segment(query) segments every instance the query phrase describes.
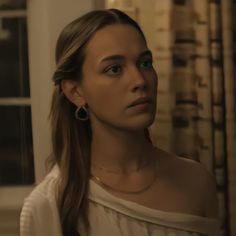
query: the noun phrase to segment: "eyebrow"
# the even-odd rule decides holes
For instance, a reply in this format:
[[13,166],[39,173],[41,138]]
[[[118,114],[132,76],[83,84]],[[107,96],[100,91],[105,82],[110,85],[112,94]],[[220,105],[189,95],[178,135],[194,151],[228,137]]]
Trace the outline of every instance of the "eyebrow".
[[[108,56],[101,59],[100,63],[105,62],[103,61],[118,60],[123,60],[126,58],[122,55],[110,55],[112,56]],[[145,56],[151,56],[152,58],[152,54],[150,50],[147,50],[145,51],[141,53],[140,52],[139,58],[141,58]]]

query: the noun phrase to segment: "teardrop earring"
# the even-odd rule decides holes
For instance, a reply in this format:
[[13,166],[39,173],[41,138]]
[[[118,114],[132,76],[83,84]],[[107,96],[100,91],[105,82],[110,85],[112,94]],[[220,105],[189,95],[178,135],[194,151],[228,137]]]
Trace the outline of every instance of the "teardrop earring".
[[80,106],[82,107],[77,107],[77,109],[75,111],[75,115],[76,119],[80,120],[81,121],[87,121],[89,119],[88,112],[88,111],[85,106]]

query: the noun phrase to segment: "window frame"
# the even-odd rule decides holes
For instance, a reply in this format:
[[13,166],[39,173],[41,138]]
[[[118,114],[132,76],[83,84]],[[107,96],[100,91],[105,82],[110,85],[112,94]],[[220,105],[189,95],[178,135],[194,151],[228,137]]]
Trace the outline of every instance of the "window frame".
[[[20,210],[23,204],[25,198],[44,177],[46,173],[46,160],[50,154],[51,150],[50,131],[50,126],[48,118],[49,114],[53,85],[52,81],[50,79],[55,68],[54,61],[54,53],[56,40],[61,30],[66,24],[80,15],[97,7],[97,0],[87,0],[86,2],[74,1],[70,4],[63,0],[27,0],[27,10],[21,11],[23,10],[0,10],[0,17],[7,16],[3,14],[9,14],[13,17],[20,16],[18,17],[27,16],[28,45],[29,67],[30,93],[31,94],[30,98],[0,98],[0,104],[13,105],[31,105],[32,126],[33,148],[34,155],[35,183],[31,185],[7,186],[0,186],[0,211],[9,209]],[[1,224],[0,226],[0,235],[1,233]],[[57,6],[57,10],[55,10],[55,6]]]
[[[31,185],[18,185],[14,186],[0,186],[0,210],[7,209],[13,209],[13,208],[17,209],[20,207],[25,196],[32,190],[33,186]],[[31,97],[1,97],[0,100],[0,106],[19,106],[17,107],[26,106],[32,107],[31,98]],[[27,18],[27,10],[0,10],[0,17],[1,19],[12,18],[23,18],[23,17]],[[32,127],[32,131],[33,133],[33,129]]]

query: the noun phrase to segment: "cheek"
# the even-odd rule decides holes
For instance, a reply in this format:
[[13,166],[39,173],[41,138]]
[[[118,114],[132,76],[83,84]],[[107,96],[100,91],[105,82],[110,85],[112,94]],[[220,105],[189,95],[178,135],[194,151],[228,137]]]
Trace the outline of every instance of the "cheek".
[[158,83],[158,79],[157,75],[155,71],[151,72],[146,75],[146,78],[150,78],[148,79],[149,81],[150,88],[154,94],[155,92],[156,94]]
[[87,98],[86,100],[88,105],[92,112],[97,113],[103,113],[112,112],[113,109],[118,106],[118,96],[117,92],[110,88],[103,88],[99,86],[95,86],[97,87],[93,90],[89,91],[89,93],[87,93]]

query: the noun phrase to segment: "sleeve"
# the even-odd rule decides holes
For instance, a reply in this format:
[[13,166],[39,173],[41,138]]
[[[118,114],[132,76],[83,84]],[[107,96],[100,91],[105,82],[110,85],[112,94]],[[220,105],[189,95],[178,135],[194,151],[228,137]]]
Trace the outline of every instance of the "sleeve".
[[56,202],[52,201],[46,197],[39,194],[33,194],[25,200],[23,206],[20,217],[20,236],[62,236],[61,228],[58,211],[56,206]]

